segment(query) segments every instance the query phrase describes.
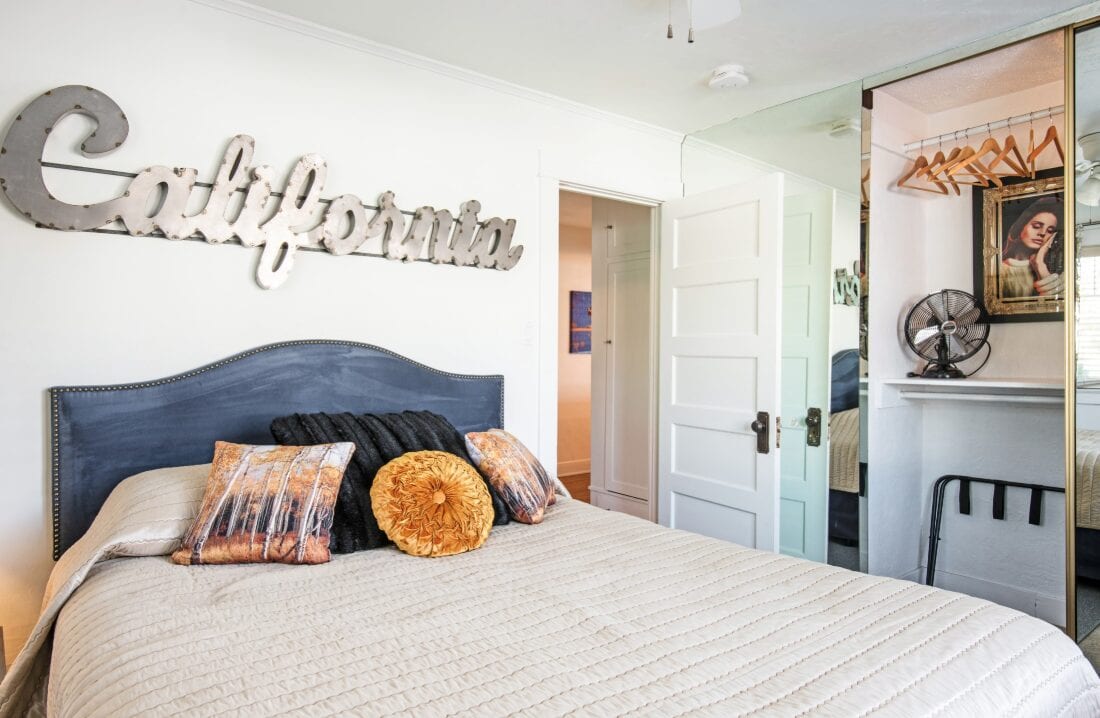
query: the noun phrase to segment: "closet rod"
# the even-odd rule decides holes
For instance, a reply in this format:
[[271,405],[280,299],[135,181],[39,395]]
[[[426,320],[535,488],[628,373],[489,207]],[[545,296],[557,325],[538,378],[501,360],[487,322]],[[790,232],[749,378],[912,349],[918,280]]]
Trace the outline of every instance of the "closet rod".
[[916,142],[909,143],[904,146],[903,150],[906,154],[926,146],[935,146],[945,141],[965,137],[973,133],[996,130],[1019,124],[1053,116],[1064,113],[1065,109],[1064,104],[1029,113],[1007,118],[994,122],[982,124],[962,130],[943,134]]

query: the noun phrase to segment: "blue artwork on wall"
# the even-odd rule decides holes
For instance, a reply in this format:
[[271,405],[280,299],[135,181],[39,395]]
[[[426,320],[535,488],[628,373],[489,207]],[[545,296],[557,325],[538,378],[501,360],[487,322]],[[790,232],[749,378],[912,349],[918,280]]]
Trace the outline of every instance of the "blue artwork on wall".
[[591,299],[593,294],[589,291],[570,291],[570,326],[569,353],[591,354],[592,345],[591,339],[592,317]]

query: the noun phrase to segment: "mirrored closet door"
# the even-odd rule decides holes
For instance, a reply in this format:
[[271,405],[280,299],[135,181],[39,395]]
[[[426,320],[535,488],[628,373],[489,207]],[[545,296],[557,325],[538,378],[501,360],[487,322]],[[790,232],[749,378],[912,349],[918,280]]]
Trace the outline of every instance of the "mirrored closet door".
[[779,550],[784,553],[859,570],[867,564],[861,548],[860,391],[861,363],[859,341],[861,179],[861,85],[854,83],[735,119],[692,135],[685,143],[683,158],[684,193],[689,196],[751,180],[756,176],[777,171],[784,173],[782,260],[780,402]]
[[1067,142],[1067,151],[1074,151],[1076,197],[1070,220],[1076,225],[1075,242],[1071,248],[1076,264],[1076,300],[1070,310],[1075,316],[1075,410],[1070,416],[1075,428],[1074,524],[1067,537],[1073,542],[1073,575],[1070,583],[1076,603],[1076,637],[1087,657],[1096,665],[1100,665],[1100,565],[1100,398],[1100,173],[1096,172],[1100,164],[1100,25],[1077,28],[1073,35],[1074,87],[1072,126],[1075,142]]

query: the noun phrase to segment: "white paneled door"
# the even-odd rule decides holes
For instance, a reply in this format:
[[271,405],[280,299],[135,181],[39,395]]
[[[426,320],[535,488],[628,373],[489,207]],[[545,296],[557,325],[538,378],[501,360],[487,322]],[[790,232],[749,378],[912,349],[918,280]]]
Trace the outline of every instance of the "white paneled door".
[[[654,229],[652,208],[599,198],[592,198],[593,317],[592,446],[592,486],[595,494],[606,492],[648,502],[650,498],[653,463],[652,355],[651,246]],[[596,505],[606,505],[597,496]]]
[[831,238],[833,219],[833,192],[823,191],[784,198],[781,397],[782,432],[780,498],[780,549],[783,553],[821,562],[826,560],[827,538],[828,486],[829,346]]
[[780,394],[780,334],[782,226],[782,174],[772,174],[748,183],[665,203],[662,209],[660,299],[659,523],[766,550],[776,550],[779,544],[779,452],[776,446],[776,425]]

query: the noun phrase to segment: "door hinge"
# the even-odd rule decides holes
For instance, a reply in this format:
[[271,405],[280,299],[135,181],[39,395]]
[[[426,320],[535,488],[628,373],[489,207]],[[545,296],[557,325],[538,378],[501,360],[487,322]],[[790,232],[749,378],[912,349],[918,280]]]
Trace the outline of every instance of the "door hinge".
[[822,413],[820,408],[811,407],[807,411],[806,423],[807,427],[807,445],[813,447],[819,447],[821,443],[822,419]]
[[768,454],[770,450],[770,417],[768,412],[758,412],[756,420],[749,427],[757,434],[757,452],[763,454]]
[[776,420],[776,448],[778,449],[780,448],[781,434],[781,417],[777,415]]

